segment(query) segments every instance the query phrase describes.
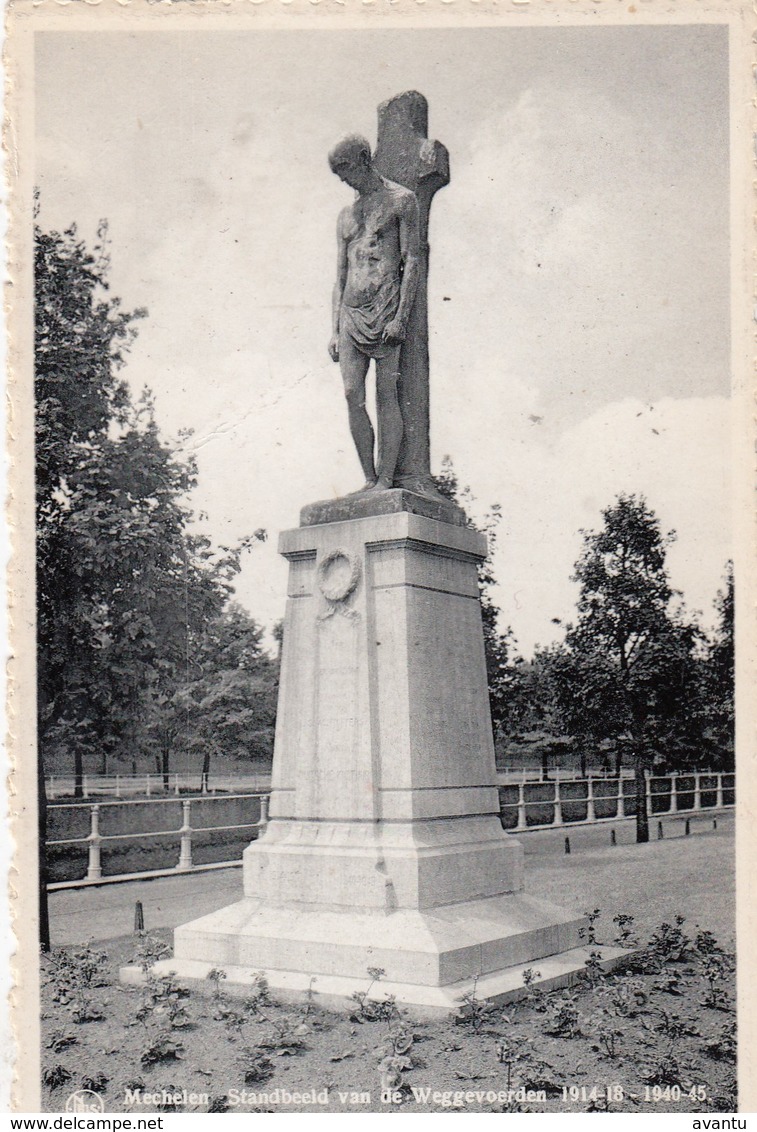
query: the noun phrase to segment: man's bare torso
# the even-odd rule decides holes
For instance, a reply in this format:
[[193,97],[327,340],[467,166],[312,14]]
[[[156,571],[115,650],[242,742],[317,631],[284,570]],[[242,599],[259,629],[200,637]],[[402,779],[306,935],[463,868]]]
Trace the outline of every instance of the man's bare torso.
[[339,235],[346,245],[347,255],[347,277],[342,298],[344,305],[358,309],[370,304],[390,280],[400,283],[402,252],[400,240],[400,224],[404,211],[414,204],[413,194],[399,185],[383,180],[383,189],[366,197],[361,197],[341,212],[339,219]]

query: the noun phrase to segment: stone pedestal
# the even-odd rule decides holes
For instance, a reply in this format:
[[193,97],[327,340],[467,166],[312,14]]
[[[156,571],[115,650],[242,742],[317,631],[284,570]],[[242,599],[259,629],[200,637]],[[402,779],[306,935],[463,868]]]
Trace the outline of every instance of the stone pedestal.
[[333,1000],[366,988],[370,967],[384,969],[378,992],[421,1007],[450,1009],[474,983],[480,996],[504,997],[522,987],[522,969],[538,960],[544,981],[567,981],[586,962],[578,934],[582,919],[524,894],[522,847],[501,829],[476,568],[487,552],[484,536],[462,525],[406,510],[408,499],[382,502],[379,514],[345,518],[345,501],[306,508],[303,521],[322,520],[281,534],[280,549],[290,564],[269,826],[244,853],[244,898],[236,904],[176,929],[175,958],[160,966],[200,979],[212,965],[227,969],[227,985],[248,982],[254,971],[264,970],[271,986],[297,993],[309,988]]

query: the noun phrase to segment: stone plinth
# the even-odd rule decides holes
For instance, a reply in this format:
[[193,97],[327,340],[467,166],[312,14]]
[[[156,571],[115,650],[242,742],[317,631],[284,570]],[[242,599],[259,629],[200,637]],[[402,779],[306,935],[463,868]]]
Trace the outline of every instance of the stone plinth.
[[306,526],[281,534],[280,550],[290,564],[269,826],[244,853],[244,898],[234,905],[176,929],[175,958],[160,966],[200,979],[212,965],[225,967],[229,980],[244,984],[252,971],[264,970],[272,986],[295,992],[312,989],[337,998],[365,988],[368,967],[384,968],[381,986],[407,1004],[446,1010],[478,979],[478,993],[501,997],[513,992],[519,968],[552,955],[544,980],[568,980],[586,961],[578,934],[582,919],[524,894],[522,846],[501,830],[476,569],[486,552],[485,538],[476,531],[414,512],[385,512]]

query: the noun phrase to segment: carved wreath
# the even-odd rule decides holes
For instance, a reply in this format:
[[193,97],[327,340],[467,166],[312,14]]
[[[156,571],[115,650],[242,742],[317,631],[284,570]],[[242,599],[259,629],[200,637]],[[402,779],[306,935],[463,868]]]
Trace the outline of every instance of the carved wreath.
[[[360,559],[343,548],[337,548],[328,553],[320,562],[317,569],[317,578],[320,591],[327,600],[332,603],[338,603],[343,601],[355,590],[360,578],[361,568]],[[345,578],[344,576],[329,577],[332,567],[340,560],[344,560],[350,567],[349,575]]]

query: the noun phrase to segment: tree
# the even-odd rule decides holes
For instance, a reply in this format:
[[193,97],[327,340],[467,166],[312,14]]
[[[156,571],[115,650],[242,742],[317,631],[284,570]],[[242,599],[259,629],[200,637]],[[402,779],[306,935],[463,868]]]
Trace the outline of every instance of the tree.
[[730,560],[726,565],[723,589],[718,592],[715,602],[715,606],[718,616],[715,628],[708,642],[704,660],[704,675],[706,703],[706,723],[705,732],[712,764],[725,769],[732,769],[734,765],[734,707],[735,605],[733,564]]
[[[118,299],[108,296],[109,258],[106,227],[102,224],[93,252],[88,251],[73,227],[63,233],[35,231],[35,400],[38,650],[38,735],[40,794],[40,911],[43,945],[46,938],[44,768],[64,752],[74,755],[75,791],[81,797],[84,757],[98,752],[104,770],[110,757],[132,758],[149,749],[161,710],[168,708],[181,685],[196,677],[207,626],[221,618],[243,550],[266,533],[259,530],[235,548],[214,549],[206,538],[189,530],[193,516],[185,498],[197,481],[194,461],[177,453],[159,434],[149,392],[135,402],[119,375],[143,311],[124,312]],[[167,776],[171,744],[164,747],[160,766]]]
[[556,695],[567,729],[591,742],[609,738],[632,752],[636,778],[637,841],[648,841],[645,772],[656,758],[667,761],[695,740],[692,722],[701,708],[697,651],[702,637],[696,625],[687,620],[668,579],[665,556],[675,533],[662,534],[659,521],[642,496],[622,495],[603,512],[604,525],[599,532],[583,532],[584,547],[573,574],[580,587],[577,622],[567,630],[565,647],[556,650],[553,662]]
[[231,602],[213,619],[206,622],[182,681],[177,681],[171,697],[156,704],[154,723],[160,767],[165,777],[168,753],[175,748],[200,755],[200,785],[207,789],[212,756],[222,754],[241,760],[271,761],[278,685],[278,664],[265,653],[262,644],[262,629],[241,606]]
[[469,488],[461,488],[450,457],[444,457],[441,473],[433,479],[440,493],[463,509],[468,525],[486,534],[488,545],[487,558],[478,566],[478,581],[491,716],[495,741],[500,740],[512,731],[518,716],[520,704],[518,694],[522,661],[517,654],[517,645],[511,629],[500,630],[499,623],[500,610],[494,599],[493,592],[496,582],[493,566],[493,555],[496,548],[498,529],[501,518],[501,506],[493,503],[481,526],[475,527],[468,509],[475,502]]

